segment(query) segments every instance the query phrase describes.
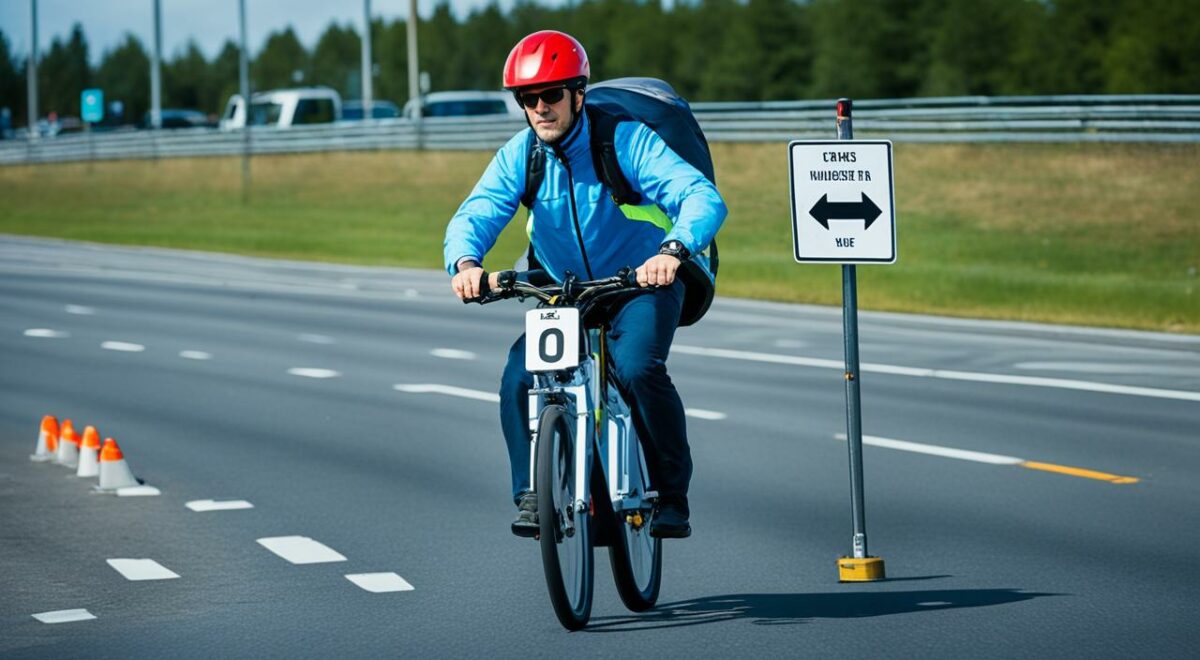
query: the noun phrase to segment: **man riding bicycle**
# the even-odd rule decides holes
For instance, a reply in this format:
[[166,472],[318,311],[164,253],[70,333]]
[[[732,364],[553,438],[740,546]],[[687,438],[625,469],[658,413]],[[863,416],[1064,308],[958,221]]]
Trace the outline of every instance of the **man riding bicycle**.
[[[469,196],[448,223],[443,253],[455,294],[461,299],[476,298],[482,294],[483,259],[523,200],[531,148],[545,151],[544,177],[530,204],[529,232],[532,256],[549,277],[561,283],[569,272],[588,280],[613,276],[624,266],[635,265],[639,285],[658,287],[645,295],[635,296],[610,311],[608,339],[615,375],[631,406],[635,428],[642,441],[651,479],[660,495],[649,533],[658,538],[685,538],[691,533],[687,495],[692,469],[683,405],[664,365],[683,308],[684,286],[675,276],[682,264],[708,247],[727,213],[716,187],[642,122],[626,121],[617,125],[614,142],[619,168],[637,193],[663,211],[674,225],[629,218],[617,206],[595,170],[590,138],[591,126],[583,105],[591,69],[581,43],[557,31],[540,31],[523,38],[510,53],[504,67],[504,87],[512,92],[524,109],[530,129],[519,133],[500,149]],[[525,369],[525,340],[522,335],[511,348],[500,386],[501,427],[509,450],[513,495],[519,513],[511,528],[519,536],[534,536],[538,531],[536,497],[530,492],[528,394],[534,379]],[[495,272],[485,284],[497,287]]]

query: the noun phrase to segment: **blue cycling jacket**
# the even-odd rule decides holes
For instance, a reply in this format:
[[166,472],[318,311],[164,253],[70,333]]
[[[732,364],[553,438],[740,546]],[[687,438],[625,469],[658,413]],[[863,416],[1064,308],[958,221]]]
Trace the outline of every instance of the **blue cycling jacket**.
[[[569,134],[553,148],[538,141],[536,148],[547,149],[545,178],[532,205],[528,230],[537,259],[553,278],[561,282],[568,270],[585,279],[609,278],[624,266],[638,267],[655,254],[664,240],[679,239],[693,255],[700,255],[716,234],[728,211],[722,198],[710,180],[673,152],[653,130],[637,121],[619,123],[613,140],[622,172],[645,203],[657,206],[663,213],[648,213],[619,209],[595,173],[590,147],[590,124],[584,112]],[[519,207],[525,185],[530,127],[514,136],[498,152],[469,196],[449,222],[443,248],[447,271],[453,275],[460,260],[468,256],[481,262]]]

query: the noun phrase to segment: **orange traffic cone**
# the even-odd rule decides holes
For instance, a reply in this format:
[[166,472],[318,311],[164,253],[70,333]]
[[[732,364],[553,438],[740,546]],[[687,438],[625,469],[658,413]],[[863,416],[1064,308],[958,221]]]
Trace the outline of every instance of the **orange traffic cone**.
[[54,460],[56,456],[58,442],[59,428],[57,418],[51,415],[46,415],[42,420],[35,454],[30,456],[30,461],[43,462]]
[[101,446],[98,432],[94,426],[87,426],[84,431],[76,475],[78,477],[97,477],[99,473],[99,451]]
[[113,438],[106,438],[100,452],[99,475],[99,484],[95,489],[101,492],[114,492],[118,489],[133,486],[138,486],[140,482],[134,477],[117,444]]
[[61,429],[56,458],[56,463],[73,468],[77,467],[80,441],[78,433],[76,432],[70,419],[63,420]]

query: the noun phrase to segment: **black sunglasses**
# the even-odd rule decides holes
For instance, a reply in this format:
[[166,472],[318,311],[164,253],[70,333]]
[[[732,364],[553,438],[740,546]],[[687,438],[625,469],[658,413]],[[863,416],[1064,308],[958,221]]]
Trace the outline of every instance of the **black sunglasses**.
[[547,89],[537,93],[515,93],[518,102],[527,108],[532,109],[537,107],[539,99],[548,105],[552,105],[561,101],[564,96],[567,87],[561,86]]

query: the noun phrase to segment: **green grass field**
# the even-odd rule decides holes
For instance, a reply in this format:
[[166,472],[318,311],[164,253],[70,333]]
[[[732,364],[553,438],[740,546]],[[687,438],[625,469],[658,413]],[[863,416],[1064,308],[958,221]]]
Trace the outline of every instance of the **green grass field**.
[[[858,268],[860,306],[871,309],[1200,333],[1197,269],[1200,265],[1200,145],[925,145],[897,144],[895,152],[899,262]],[[243,205],[239,158],[205,158],[10,167],[0,168],[0,232],[126,244],[149,245],[337,262],[440,268],[444,226],[491,156],[481,152],[374,152],[255,157],[251,199]],[[792,257],[786,147],[782,145],[714,144],[719,184],[731,211],[719,238],[722,260],[719,291],[726,295],[840,305],[840,268],[832,265],[798,265]],[[494,267],[507,267],[523,246],[523,210],[487,261]]]

